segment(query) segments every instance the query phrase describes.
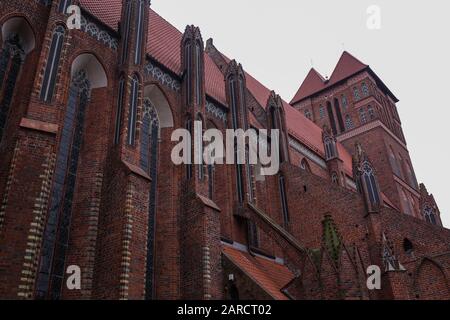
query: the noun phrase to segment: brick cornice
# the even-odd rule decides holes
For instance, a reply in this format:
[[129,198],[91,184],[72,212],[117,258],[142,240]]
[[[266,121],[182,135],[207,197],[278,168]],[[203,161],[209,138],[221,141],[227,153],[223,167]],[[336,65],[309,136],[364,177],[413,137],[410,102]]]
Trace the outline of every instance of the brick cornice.
[[39,131],[56,135],[58,131],[59,126],[58,125],[40,121],[26,118],[22,118],[20,123],[20,127],[33,130]]

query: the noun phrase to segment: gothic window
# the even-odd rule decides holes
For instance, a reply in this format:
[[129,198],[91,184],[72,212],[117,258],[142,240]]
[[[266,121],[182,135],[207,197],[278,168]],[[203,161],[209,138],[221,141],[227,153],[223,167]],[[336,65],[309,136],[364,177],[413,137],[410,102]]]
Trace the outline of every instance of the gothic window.
[[57,26],[53,32],[51,44],[46,66],[44,73],[43,83],[42,85],[40,97],[42,101],[49,103],[52,100],[56,83],[57,73],[60,61],[61,55],[64,39],[65,29],[61,26]]
[[71,5],[71,0],[60,0],[60,2],[58,8],[58,12],[61,13],[66,13],[67,8]]
[[42,248],[39,272],[37,278],[37,298],[49,297],[57,300],[60,296],[63,283],[66,253],[68,246],[70,222],[72,215],[72,204],[74,193],[81,148],[83,139],[85,114],[90,98],[90,85],[86,71],[81,70],[73,77],[69,91],[69,95],[57,157],[51,200]]
[[330,122],[332,131],[335,136],[337,133],[337,131],[335,119],[333,113],[332,106],[331,102],[328,101],[327,103],[327,107],[328,115]]
[[312,115],[310,110],[309,109],[305,109],[304,113],[305,117],[309,119],[310,120],[312,120]]
[[413,244],[409,239],[405,238],[403,242],[403,248],[405,253],[409,255],[413,253],[414,248]]
[[125,91],[125,84],[126,84],[125,80],[122,75],[119,81],[119,87],[117,101],[116,120],[115,127],[115,131],[114,142],[116,145],[119,144],[120,140],[122,116]]
[[369,118],[370,120],[374,120],[375,118],[375,113],[373,107],[369,105],[368,108],[368,112]]
[[335,143],[333,139],[330,137],[326,137],[324,140],[324,141],[326,160],[329,160],[336,157],[337,156]]
[[365,124],[367,121],[366,112],[364,108],[362,108],[359,110],[360,120],[361,124]]
[[231,80],[229,84],[230,89],[230,93],[231,105],[233,129],[238,129],[239,127],[238,117],[237,112],[237,96],[235,88],[235,81],[233,80]]
[[191,46],[190,42],[187,42],[184,49],[185,65],[185,78],[186,102],[186,106],[190,106],[192,101],[192,90],[191,86],[192,76],[192,59]]
[[365,161],[362,166],[362,182],[365,184],[369,199],[370,203],[372,206],[376,206],[380,204],[379,193],[375,177],[372,166],[366,161]]
[[280,196],[282,209],[283,217],[283,221],[286,228],[289,224],[290,218],[288,208],[287,196],[285,186],[285,180],[284,176],[280,175],[279,178],[279,182]]
[[350,115],[346,115],[345,118],[345,122],[346,130],[350,130],[354,128],[354,125]]
[[333,172],[332,175],[331,179],[333,184],[334,184],[338,185],[339,183],[338,176],[336,172]]
[[362,92],[364,97],[367,97],[369,94],[369,89],[366,83],[364,81],[362,84]]
[[196,64],[196,82],[195,80],[196,88],[196,99],[197,105],[201,105],[202,103],[202,83],[203,79],[202,64],[203,59],[202,58],[202,49],[199,43],[196,43],[196,52],[195,56]]
[[325,108],[321,105],[319,109],[319,113],[320,119],[324,119],[325,117]]
[[147,249],[146,284],[146,299],[150,301],[153,297],[154,285],[154,239],[157,197],[158,169],[159,135],[159,121],[156,110],[149,99],[147,97],[144,101],[144,105],[141,136],[140,164],[142,169],[147,172],[151,179],[151,183],[149,197],[149,214],[147,238]]
[[341,132],[345,131],[344,123],[341,112],[339,101],[336,97],[334,100],[334,103],[335,111],[337,118],[339,127]]
[[356,87],[354,87],[353,90],[354,97],[355,101],[361,100],[359,99],[361,98],[359,89]]
[[405,213],[409,215],[412,215],[411,204],[404,190],[400,190],[404,212]]
[[348,109],[348,101],[346,96],[344,95],[341,96],[342,106],[345,111]]
[[426,221],[434,225],[437,225],[437,221],[435,211],[434,213],[434,209],[427,205],[426,205],[423,212],[424,216]]
[[145,9],[145,0],[139,0],[138,7],[138,11],[137,15],[138,17],[136,20],[136,35],[135,56],[134,61],[136,65],[137,65],[141,64],[142,56],[142,47],[144,31]]
[[311,171],[308,161],[306,159],[302,159],[300,166],[301,169],[307,171],[307,172],[311,172]]
[[129,46],[130,36],[131,16],[132,12],[132,1],[128,0],[127,1],[125,11],[125,18],[123,32],[122,36],[123,38],[122,52],[121,61],[122,64],[125,63],[128,57]]
[[20,40],[17,35],[14,35],[9,38],[5,44],[0,57],[0,97],[2,96],[0,103],[0,143],[2,139],[4,130],[6,126],[10,111],[10,108],[15,90],[16,84],[22,64],[25,54],[21,47]]
[[136,126],[137,112],[139,93],[139,79],[137,75],[134,75],[131,81],[130,103],[129,103],[128,126],[128,137],[127,141],[129,145],[134,145],[135,141],[136,133]]

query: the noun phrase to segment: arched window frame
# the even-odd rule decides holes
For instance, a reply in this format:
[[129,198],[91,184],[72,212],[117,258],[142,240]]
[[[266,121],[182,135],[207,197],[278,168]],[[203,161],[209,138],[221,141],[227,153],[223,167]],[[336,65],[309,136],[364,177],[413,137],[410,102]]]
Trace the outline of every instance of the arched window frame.
[[354,125],[351,117],[348,113],[345,117],[345,122],[346,130],[350,130],[354,128]]
[[71,4],[71,0],[60,0],[60,2],[58,6],[58,12],[61,13],[66,14],[67,9]]
[[361,86],[362,90],[362,93],[364,97],[365,97],[369,96],[370,92],[369,94],[369,88],[366,82],[363,82]]
[[127,141],[128,145],[133,146],[135,145],[136,133],[136,127],[137,115],[139,99],[140,84],[140,80],[137,74],[134,74],[131,80],[130,89],[130,97],[128,117],[128,137]]
[[425,220],[430,223],[434,225],[437,225],[437,218],[434,210],[431,206],[427,205],[424,208],[423,213]]
[[120,143],[120,139],[122,124],[122,117],[125,94],[126,86],[126,81],[122,74],[119,80],[117,103],[116,114],[115,127],[114,144],[117,145]]
[[137,12],[136,27],[136,35],[135,50],[135,54],[134,61],[135,65],[140,65],[142,61],[142,45],[144,37],[144,33],[145,13],[145,4],[146,0],[139,0],[137,4],[138,8]]
[[43,79],[40,96],[41,100],[47,103],[51,103],[53,98],[56,85],[57,81],[57,75],[61,58],[64,42],[66,29],[61,25],[57,25],[54,30],[52,36],[47,62],[44,71]]
[[367,122],[366,112],[364,108],[363,107],[359,109],[359,113],[361,125],[362,124],[368,123]]
[[329,160],[334,158],[337,157],[336,147],[334,139],[331,137],[328,136],[324,138],[324,143],[326,160]]
[[372,207],[372,208],[376,207],[380,205],[380,199],[378,187],[372,166],[370,164],[367,160],[362,163],[361,170],[361,174],[362,182],[365,186],[365,190],[366,189],[369,202]]
[[14,95],[16,91],[16,86],[24,59],[25,59],[25,53],[22,48],[21,39],[17,34],[13,34],[7,39],[1,52],[0,63],[0,138],[0,143],[2,140],[4,131],[7,125],[11,110],[11,106]]
[[355,101],[359,101],[361,99],[360,92],[358,88],[359,87],[354,87],[353,89],[353,93]]
[[196,102],[198,106],[201,106],[203,102],[203,56],[202,58],[203,50],[201,44],[197,40],[195,47],[195,57],[196,73],[195,84]]
[[310,166],[308,162],[304,157],[301,161],[300,166],[301,169],[307,171],[307,172],[311,172],[311,170]]
[[[72,203],[77,176],[78,165],[83,138],[85,123],[85,113],[90,101],[91,87],[86,70],[80,70],[73,76],[70,87],[63,129],[59,145],[58,158],[55,169],[55,178],[53,182],[51,202],[49,207],[48,220],[44,234],[43,249],[40,259],[40,268],[37,276],[36,285],[38,298],[46,297],[59,300],[62,289],[62,280],[65,274],[64,268],[69,238],[70,223],[72,215]],[[59,250],[52,250],[58,245]]]
[[192,49],[190,40],[185,42],[184,51],[185,75],[185,96],[186,100],[185,102],[187,107],[191,106],[192,100],[192,82],[191,84],[192,78]]
[[125,18],[123,32],[122,36],[123,38],[122,47],[121,60],[121,64],[124,64],[128,58],[129,50],[129,46],[131,27],[132,4],[132,0],[127,0],[125,10]]
[[339,180],[338,175],[336,172],[333,172],[331,176],[332,185],[333,184],[337,185],[339,184]]

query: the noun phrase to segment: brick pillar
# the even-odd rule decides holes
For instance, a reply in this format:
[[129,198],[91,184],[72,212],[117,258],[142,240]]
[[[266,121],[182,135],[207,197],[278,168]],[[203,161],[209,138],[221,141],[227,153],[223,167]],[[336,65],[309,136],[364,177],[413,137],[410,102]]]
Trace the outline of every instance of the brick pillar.
[[181,290],[183,299],[198,300],[214,300],[222,298],[222,280],[220,232],[220,211],[212,201],[190,191],[184,198],[185,207],[184,214],[181,220],[181,259],[182,277]]
[[144,299],[145,288],[147,242],[149,193],[150,179],[143,171],[133,165],[116,163],[110,172],[115,172],[107,180],[103,189],[102,211],[100,216],[97,248],[94,272],[94,280],[92,298],[97,299],[126,299],[137,300]]

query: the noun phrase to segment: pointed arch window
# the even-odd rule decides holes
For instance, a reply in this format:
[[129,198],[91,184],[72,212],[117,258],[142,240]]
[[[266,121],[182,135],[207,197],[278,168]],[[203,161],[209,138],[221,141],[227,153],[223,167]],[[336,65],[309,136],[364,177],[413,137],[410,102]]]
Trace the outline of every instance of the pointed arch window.
[[65,14],[67,9],[71,4],[71,0],[60,0],[60,2],[58,8],[58,12],[61,13]]
[[138,76],[134,75],[131,81],[130,103],[129,103],[128,126],[128,140],[127,138],[128,145],[135,145],[136,129],[136,125],[137,113],[139,94],[139,86],[140,82]]
[[399,168],[399,163],[398,165],[397,159],[395,156],[392,146],[389,146],[389,157],[391,165],[392,168],[395,174],[400,177],[401,175]]
[[10,109],[21,67],[25,57],[25,54],[20,43],[20,39],[18,35],[12,35],[6,42],[0,56],[0,97],[2,97],[0,101],[0,143],[3,137],[4,130],[6,127],[10,112]]
[[345,122],[346,130],[350,130],[354,128],[354,126],[351,116],[347,114],[345,117]]
[[141,153],[140,160],[141,168],[151,177],[151,183],[149,197],[149,212],[147,238],[147,255],[146,278],[146,299],[149,300],[153,299],[154,295],[154,247],[155,239],[154,235],[157,204],[158,165],[159,145],[159,131],[160,125],[156,110],[149,98],[145,98],[144,102],[141,141]]
[[190,106],[192,102],[192,89],[191,85],[192,77],[192,51],[191,44],[188,40],[185,45],[184,49],[185,69],[185,89],[186,93],[185,95],[186,101],[186,106]]
[[139,0],[138,5],[138,11],[137,15],[138,17],[136,20],[136,37],[135,54],[134,61],[135,65],[140,65],[142,61],[142,47],[144,36],[144,31],[145,9],[145,1],[147,0]]
[[365,124],[367,121],[366,112],[364,108],[362,108],[359,110],[360,120],[361,124]]
[[122,48],[121,59],[121,63],[124,64],[128,58],[129,45],[130,37],[131,15],[132,13],[132,2],[133,1],[127,0],[125,10],[125,18],[123,31],[122,38],[123,36]]
[[286,192],[285,179],[283,175],[279,175],[279,187],[281,203],[283,218],[284,226],[286,227],[289,225],[290,219],[288,207],[287,195]]
[[48,104],[52,101],[56,84],[57,73],[60,62],[61,54],[64,41],[65,29],[63,26],[57,26],[54,31],[52,37],[49,54],[47,59],[47,63],[45,68],[43,82],[40,95],[40,99]]
[[324,119],[325,117],[325,108],[321,105],[319,109],[319,113],[320,119]]
[[[203,132],[200,131],[202,130],[194,130],[196,135],[195,137],[197,146],[199,146],[197,152],[198,152],[197,156],[199,160],[200,158],[201,164],[196,165],[198,166],[198,176],[199,180],[203,180],[204,178],[204,173],[203,156],[203,152],[204,148],[203,143]],[[196,117],[196,121],[202,123],[203,125],[203,119],[199,113]]]
[[333,172],[331,178],[332,183],[336,185],[340,184],[339,183],[339,179],[338,176],[336,172]]
[[369,90],[368,86],[364,81],[362,84],[362,92],[364,97],[367,97],[369,94]]
[[355,101],[357,101],[361,99],[360,92],[358,88],[356,87],[353,88],[353,93]]
[[49,207],[48,218],[44,234],[39,271],[37,278],[37,297],[59,299],[63,283],[66,253],[68,246],[70,222],[72,215],[72,203],[74,194],[81,148],[84,135],[85,114],[90,100],[90,84],[85,70],[81,70],[75,74],[71,82],[68,100],[59,147],[52,190],[51,202]]
[[300,166],[301,169],[307,171],[307,172],[311,172],[311,171],[308,161],[306,159],[302,159]]
[[325,152],[326,156],[326,160],[329,160],[334,158],[337,157],[336,146],[335,142],[333,138],[327,136],[324,140]]
[[368,161],[365,161],[362,166],[362,181],[364,184],[366,188],[368,195],[370,203],[373,207],[378,206],[380,203],[379,192],[374,173],[372,166],[370,165]]
[[437,221],[435,212],[433,208],[427,205],[424,208],[423,212],[425,220],[430,223],[434,225],[437,225]]
[[304,114],[306,118],[312,121],[312,115],[310,110],[309,109],[305,109]]
[[203,72],[203,62],[202,64],[203,59],[202,55],[203,51],[201,47],[200,43],[197,42],[196,45],[195,57],[196,63],[195,61],[196,67],[196,75],[195,82],[196,90],[195,88],[196,96],[196,101],[198,106],[200,106],[201,105],[203,100],[202,95]]
[[369,120],[374,120],[376,117],[374,109],[370,104],[368,107],[368,112]]
[[120,77],[119,84],[117,102],[116,119],[115,126],[115,130],[114,143],[115,145],[119,144],[120,140],[121,128],[122,116],[124,100],[125,92],[125,88],[126,82],[123,76]]
[[341,96],[342,106],[345,111],[348,109],[348,101],[346,96],[344,95]]

